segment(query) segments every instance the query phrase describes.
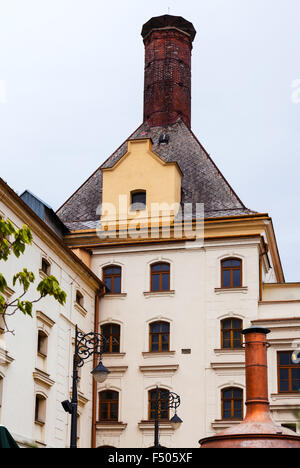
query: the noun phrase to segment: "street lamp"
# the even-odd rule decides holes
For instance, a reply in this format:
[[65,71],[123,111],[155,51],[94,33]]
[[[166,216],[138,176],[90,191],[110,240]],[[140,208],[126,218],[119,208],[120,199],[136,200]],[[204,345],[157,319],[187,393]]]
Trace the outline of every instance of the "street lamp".
[[97,383],[103,383],[110,372],[102,363],[102,356],[107,340],[102,334],[92,332],[85,334],[79,331],[76,324],[75,333],[75,347],[73,363],[73,373],[72,396],[71,402],[67,400],[62,402],[62,405],[65,411],[71,414],[71,439],[70,448],[77,448],[77,419],[78,397],[78,369],[84,366],[85,360],[89,358],[93,355],[99,356],[99,363],[91,373]]
[[[180,396],[175,393],[167,391],[160,391],[157,385],[155,395],[155,399],[152,403],[152,408],[151,408],[154,412],[155,429],[154,442],[154,447],[157,448],[161,447],[159,443],[159,416],[161,411],[167,409],[175,409],[175,414],[170,420],[173,430],[178,429],[182,422],[181,418],[177,414],[177,409],[180,405],[181,401]],[[163,408],[161,407],[163,402]]]

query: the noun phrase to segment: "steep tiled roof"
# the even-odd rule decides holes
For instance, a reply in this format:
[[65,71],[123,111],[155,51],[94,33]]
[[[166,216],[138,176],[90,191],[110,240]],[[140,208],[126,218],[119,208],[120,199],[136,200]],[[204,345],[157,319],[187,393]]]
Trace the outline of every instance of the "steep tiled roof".
[[[217,168],[212,160],[194,135],[181,119],[169,127],[150,127],[144,122],[128,139],[151,138],[153,145],[153,151],[161,157],[165,162],[177,162],[183,174],[182,183],[182,203],[204,203],[205,218],[235,216],[253,214],[254,212],[246,208]],[[64,204],[57,213],[70,230],[94,229],[99,218],[99,208],[102,198],[102,168],[111,168],[127,151],[127,140],[105,161],[102,165]],[[169,143],[159,143],[160,137],[164,132],[169,136]]]

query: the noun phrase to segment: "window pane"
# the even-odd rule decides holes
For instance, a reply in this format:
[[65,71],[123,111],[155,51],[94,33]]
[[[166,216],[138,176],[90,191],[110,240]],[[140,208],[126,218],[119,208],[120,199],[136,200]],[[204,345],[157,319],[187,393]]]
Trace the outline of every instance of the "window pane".
[[119,275],[121,274],[121,268],[119,267],[114,267],[110,270],[112,270],[112,273],[116,275],[116,274]]
[[240,270],[233,270],[233,287],[237,287],[241,286],[241,279]]
[[230,285],[230,271],[225,271],[227,270],[223,271],[223,287],[230,287],[231,283]]
[[157,344],[152,342],[151,349],[151,351],[155,352],[159,351],[159,346],[157,342]]
[[287,381],[280,381],[280,391],[283,392],[288,392],[289,390],[289,382]]
[[162,342],[164,343],[168,343],[169,341],[169,335],[167,334],[163,334],[162,337]]
[[242,390],[238,389],[235,389],[233,392],[233,396],[234,398],[238,398],[241,399],[242,397]]
[[161,324],[158,322],[151,324],[151,327],[150,328],[152,333],[159,333],[161,329]]
[[227,260],[227,261],[222,262],[222,266],[225,267],[231,267],[231,260]]
[[111,292],[112,280],[111,278],[105,278],[104,281],[106,289],[107,292]]
[[223,398],[226,399],[231,399],[232,397],[232,390],[230,389],[231,390],[227,390],[223,391]]
[[117,420],[118,418],[118,404],[116,403],[112,403],[110,407],[110,418],[113,420]]
[[236,267],[240,266],[241,265],[241,261],[239,260],[231,260],[231,266]]
[[152,278],[152,290],[155,291],[159,291],[160,289],[160,276],[158,275],[153,275]]
[[136,204],[138,203],[144,205],[146,204],[146,192],[135,192],[137,193],[132,193],[132,204]]
[[114,285],[113,292],[117,294],[121,293],[121,277],[116,277],[115,275],[114,280]]
[[289,365],[290,363],[290,353],[279,353],[279,361],[280,365]]
[[104,274],[107,275],[111,275],[113,271],[113,268],[112,267],[108,267],[104,269]]
[[289,376],[289,372],[288,369],[280,369],[280,380],[288,380]]
[[164,332],[169,332],[169,324],[167,323],[161,323],[161,331]]
[[231,320],[224,320],[222,323],[223,329],[231,329]]
[[152,271],[155,272],[160,272],[161,270],[161,264],[157,264],[152,266]]
[[233,328],[236,329],[241,329],[242,327],[242,322],[240,320],[235,319],[232,323],[233,323]]
[[107,419],[108,417],[108,404],[106,403],[102,403],[101,406],[100,415],[101,419]]
[[162,290],[165,291],[169,290],[169,274],[164,273],[163,275],[162,273]]

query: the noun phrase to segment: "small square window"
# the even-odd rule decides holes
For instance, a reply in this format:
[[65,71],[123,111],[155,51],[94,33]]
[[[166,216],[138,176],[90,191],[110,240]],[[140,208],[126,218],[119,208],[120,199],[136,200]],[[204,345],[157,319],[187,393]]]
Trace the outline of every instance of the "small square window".
[[134,211],[141,211],[146,209],[146,191],[137,191],[131,193],[131,210]]

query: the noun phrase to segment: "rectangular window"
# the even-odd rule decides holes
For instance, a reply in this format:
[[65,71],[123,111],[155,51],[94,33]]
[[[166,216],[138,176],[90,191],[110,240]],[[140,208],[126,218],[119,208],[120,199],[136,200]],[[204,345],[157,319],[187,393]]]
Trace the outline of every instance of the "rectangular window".
[[300,364],[294,364],[291,359],[292,353],[291,351],[286,351],[284,352],[278,352],[278,389],[279,393],[295,393],[299,392],[300,396]]

